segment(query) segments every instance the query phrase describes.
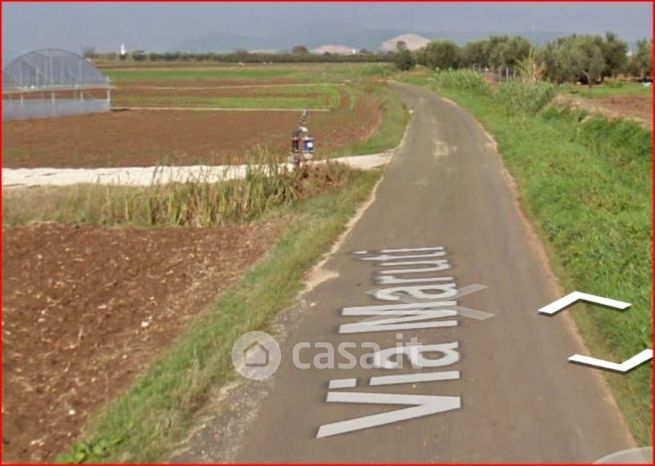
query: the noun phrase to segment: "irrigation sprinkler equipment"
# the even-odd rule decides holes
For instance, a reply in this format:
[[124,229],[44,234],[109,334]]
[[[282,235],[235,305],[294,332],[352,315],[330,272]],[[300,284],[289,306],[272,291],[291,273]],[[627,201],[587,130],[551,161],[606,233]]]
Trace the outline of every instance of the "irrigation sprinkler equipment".
[[293,131],[291,141],[291,153],[288,161],[296,168],[298,168],[313,158],[314,146],[314,138],[310,136],[309,131],[306,125],[309,113],[306,108],[302,113],[299,119],[299,126]]

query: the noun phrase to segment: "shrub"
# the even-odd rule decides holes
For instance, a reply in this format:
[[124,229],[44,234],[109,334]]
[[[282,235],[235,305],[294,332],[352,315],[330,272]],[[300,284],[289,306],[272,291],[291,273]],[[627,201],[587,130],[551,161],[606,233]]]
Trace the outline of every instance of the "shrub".
[[168,183],[155,183],[146,187],[79,185],[68,187],[44,187],[27,190],[19,189],[3,192],[3,226],[48,222],[83,224],[96,224],[106,226],[134,226],[145,227],[168,226],[186,226],[207,227],[252,220],[277,206],[288,205],[344,186],[354,173],[346,166],[336,162],[309,165],[300,170],[291,170],[273,162],[248,164],[245,179],[213,182],[209,173],[200,176],[196,179],[182,179]]
[[435,83],[439,86],[451,89],[469,91],[483,95],[491,95],[491,91],[489,86],[484,80],[480,74],[471,70],[447,70],[445,71],[440,71],[435,73],[434,78]]
[[504,105],[509,112],[518,112],[528,114],[533,114],[544,108],[554,97],[556,93],[556,88],[553,84],[541,81],[528,81],[516,80],[514,81],[508,81],[500,84],[495,95],[497,101]]
[[396,54],[394,59],[394,63],[397,68],[402,71],[407,71],[412,69],[416,65],[415,60],[412,54],[409,50],[405,48],[406,49],[400,49]]

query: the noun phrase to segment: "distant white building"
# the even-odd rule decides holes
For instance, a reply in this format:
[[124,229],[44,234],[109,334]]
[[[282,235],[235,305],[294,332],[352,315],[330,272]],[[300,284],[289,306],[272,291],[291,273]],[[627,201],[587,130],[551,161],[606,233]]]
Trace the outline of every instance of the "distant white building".
[[397,42],[404,42],[408,49],[412,51],[417,50],[426,46],[431,40],[416,34],[403,34],[398,36],[394,37],[383,42],[380,48],[384,51],[397,51]]
[[357,49],[350,47],[339,45],[324,45],[319,47],[312,50],[311,52],[315,54],[321,54],[328,53],[338,55],[352,55],[357,53]]
[[123,57],[127,55],[127,50],[125,44],[121,44],[120,47],[119,54],[122,58]]

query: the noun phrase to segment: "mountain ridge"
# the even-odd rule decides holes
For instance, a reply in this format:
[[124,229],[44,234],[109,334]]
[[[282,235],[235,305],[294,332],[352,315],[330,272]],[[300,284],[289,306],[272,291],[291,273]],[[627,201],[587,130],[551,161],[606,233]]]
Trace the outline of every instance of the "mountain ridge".
[[[483,39],[492,35],[502,35],[507,34],[493,31],[484,32],[478,31],[422,31],[394,29],[368,29],[346,24],[309,23],[296,28],[292,37],[287,31],[273,33],[261,36],[228,33],[219,31],[190,38],[173,46],[173,50],[188,52],[231,52],[237,49],[255,50],[260,49],[271,49],[279,51],[288,51],[296,45],[303,45],[310,49],[314,49],[331,44],[339,44],[350,48],[377,51],[383,49],[383,43],[398,36],[409,35],[415,35],[424,37],[430,40],[451,40],[462,46],[472,40]],[[526,31],[507,35],[521,35],[539,45],[569,33],[554,31]]]

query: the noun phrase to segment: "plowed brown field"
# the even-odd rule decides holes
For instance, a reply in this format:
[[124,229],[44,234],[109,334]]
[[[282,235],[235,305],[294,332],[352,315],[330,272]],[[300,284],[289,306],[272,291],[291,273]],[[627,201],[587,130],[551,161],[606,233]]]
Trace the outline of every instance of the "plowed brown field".
[[[138,166],[243,163],[248,152],[259,146],[266,148],[282,160],[288,155],[290,134],[297,124],[298,116],[297,112],[246,111],[143,111],[139,110],[43,119],[4,122],[2,126],[3,167],[13,168],[56,167],[119,167]],[[317,158],[330,156],[355,144],[367,140],[381,121],[382,114],[379,103],[369,95],[359,95],[353,107],[346,93],[342,92],[339,108],[326,112],[310,113],[309,126],[317,143]],[[253,89],[233,90],[218,89],[213,91],[203,90],[184,90],[184,96],[231,95],[241,92],[245,95],[261,92]],[[144,90],[123,90],[127,96],[140,92],[145,96],[161,96],[172,91]]]
[[129,386],[134,377],[167,346],[189,320],[200,313],[219,294],[230,286],[275,243],[284,230],[287,220],[278,219],[256,225],[223,227],[218,229],[114,229],[57,225],[3,228],[2,293],[3,462],[52,462],[60,451],[71,443],[91,413]]
[[600,114],[610,118],[631,118],[647,126],[652,126],[653,119],[652,110],[653,101],[652,96],[613,96],[590,98],[583,98],[564,94],[557,96],[557,101],[564,104],[587,111]]

